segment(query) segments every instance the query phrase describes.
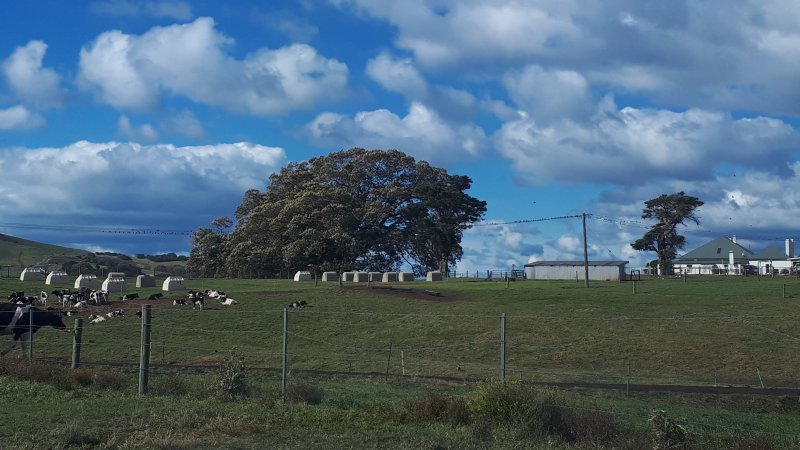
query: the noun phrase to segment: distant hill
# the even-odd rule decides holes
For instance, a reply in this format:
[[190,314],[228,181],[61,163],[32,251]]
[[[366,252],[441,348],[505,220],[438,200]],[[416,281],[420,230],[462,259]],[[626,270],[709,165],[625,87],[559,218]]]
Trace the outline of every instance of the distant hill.
[[89,257],[92,253],[84,250],[80,250],[32,241],[4,234],[0,234],[0,265],[7,265],[27,267],[38,264],[55,263],[62,263],[70,261],[78,260]]
[[5,275],[16,276],[26,267],[51,264],[57,265],[72,275],[80,273],[94,273],[100,275],[113,271],[125,272],[129,276],[134,276],[142,272],[152,273],[181,275],[185,273],[186,261],[170,261],[158,262],[144,258],[133,258],[129,256],[115,253],[105,252],[93,253],[88,251],[37,242],[3,234],[0,234],[0,265],[13,267],[3,267],[0,274]]

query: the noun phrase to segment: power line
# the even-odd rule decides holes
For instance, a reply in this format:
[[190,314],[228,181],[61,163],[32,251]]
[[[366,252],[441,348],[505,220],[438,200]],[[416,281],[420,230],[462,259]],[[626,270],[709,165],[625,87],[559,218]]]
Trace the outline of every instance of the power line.
[[182,235],[187,236],[192,235],[193,231],[189,230],[162,229],[142,228],[110,227],[85,226],[73,225],[45,225],[22,223],[12,223],[0,222],[0,227],[24,229],[37,230],[63,231],[70,232],[97,233],[135,235]]
[[[582,218],[584,215],[568,215],[562,216],[543,218],[529,219],[523,219],[514,221],[500,222],[478,222],[473,224],[472,226],[491,226],[508,225],[530,223],[549,221],[569,219],[576,218]],[[591,215],[587,214],[587,217],[591,217]]]

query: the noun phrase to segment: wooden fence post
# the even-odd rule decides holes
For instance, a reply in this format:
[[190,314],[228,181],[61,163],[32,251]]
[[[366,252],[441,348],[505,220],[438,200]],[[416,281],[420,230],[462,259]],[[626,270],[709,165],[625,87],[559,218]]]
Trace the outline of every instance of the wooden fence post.
[[282,392],[282,399],[285,404],[286,400],[286,391],[287,377],[288,355],[288,309],[284,307],[283,314],[283,337],[282,360],[281,382]]
[[71,368],[75,369],[79,367],[80,363],[80,355],[82,339],[83,319],[81,318],[77,318],[74,323],[72,355]]
[[142,305],[142,317],[141,340],[140,362],[139,371],[139,394],[144,395],[147,393],[149,377],[149,370],[151,346],[151,305]]
[[500,382],[503,383],[505,382],[506,365],[506,313],[502,313],[500,323],[500,363],[499,372]]

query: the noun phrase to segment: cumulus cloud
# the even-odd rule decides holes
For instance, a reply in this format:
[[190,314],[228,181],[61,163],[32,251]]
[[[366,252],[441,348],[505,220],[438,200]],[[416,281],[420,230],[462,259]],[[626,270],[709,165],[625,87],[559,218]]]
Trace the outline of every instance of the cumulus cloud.
[[412,54],[416,63],[428,70],[482,76],[502,73],[530,63],[583,74],[592,86],[645,96],[667,105],[753,111],[768,114],[800,115],[800,93],[796,82],[800,64],[800,20],[795,0],[771,0],[767,2],[731,2],[720,0],[705,2],[644,2],[636,0],[585,3],[548,0],[522,2],[515,0],[409,0],[401,4],[386,0],[330,0],[342,8],[386,21],[397,29],[396,47]]
[[202,124],[190,110],[184,110],[172,114],[166,119],[162,127],[165,131],[177,134],[192,139],[200,139],[206,136],[207,132]]
[[520,178],[534,185],[555,181],[574,183],[609,183],[627,185],[667,179],[696,180],[711,176],[718,166],[731,165],[787,173],[786,161],[798,151],[799,131],[781,120],[763,117],[737,119],[727,114],[697,109],[681,112],[627,107],[620,109],[608,98],[598,105],[590,120],[583,123],[566,119],[544,124],[522,112],[518,120],[505,123],[496,135],[496,145],[500,153],[511,160]]
[[350,146],[368,148],[399,149],[418,158],[434,162],[462,160],[481,154],[487,144],[485,134],[479,127],[472,125],[453,125],[443,120],[434,110],[418,102],[412,102],[408,114],[404,117],[400,117],[385,109],[357,113],[353,118],[333,113],[322,113],[306,127],[313,139],[321,143],[338,146]]
[[366,70],[368,75],[387,90],[395,92],[415,98],[425,97],[427,90],[427,83],[414,65],[410,58],[394,59],[389,53],[384,52],[376,57],[368,61]]
[[148,16],[158,18],[166,18],[184,21],[192,19],[192,9],[189,3],[182,1],[146,1],[124,0],[108,0],[95,2],[90,5],[90,11],[96,14],[116,16]]
[[[0,148],[0,167],[17,175],[0,182],[0,215],[9,222],[110,226],[114,225],[156,228],[165,224],[179,224],[188,229],[207,224],[210,218],[229,213],[237,206],[247,188],[264,188],[269,175],[285,163],[286,155],[282,149],[243,142],[239,143],[184,147],[115,143],[94,143],[81,141],[62,148]],[[20,188],[18,179],[37,180]]]
[[63,93],[60,87],[60,76],[52,69],[43,67],[43,60],[47,47],[43,41],[31,41],[24,46],[17,47],[8,59],[2,62],[2,71],[11,89],[19,100],[25,104],[40,108],[59,106],[63,100]]
[[117,129],[118,134],[127,139],[137,142],[147,142],[145,143],[156,142],[158,139],[158,133],[152,125],[148,124],[144,124],[137,127],[132,124],[126,115],[122,115],[118,120]]
[[0,130],[26,130],[40,127],[45,124],[44,118],[21,105],[17,105],[4,109],[0,109]]
[[335,97],[344,91],[347,84],[348,70],[346,64],[319,55],[315,49],[305,44],[295,44],[274,50],[262,48],[239,60],[230,56],[226,51],[233,41],[215,29],[215,22],[209,18],[200,18],[188,24],[153,28],[140,36],[129,35],[118,31],[105,32],[81,50],[79,81],[86,89],[94,92],[98,100],[120,109],[152,110],[164,94],[186,97],[194,102],[227,109],[237,113],[261,115],[276,115],[292,110],[310,107]]

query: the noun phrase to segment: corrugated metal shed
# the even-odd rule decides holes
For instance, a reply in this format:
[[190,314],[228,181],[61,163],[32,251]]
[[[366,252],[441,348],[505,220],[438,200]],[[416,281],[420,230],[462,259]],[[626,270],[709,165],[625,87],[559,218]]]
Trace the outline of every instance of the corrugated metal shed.
[[[585,280],[584,261],[539,261],[530,263],[524,265],[525,269],[526,278],[530,280]],[[589,280],[608,281],[620,281],[624,279],[625,275],[625,267],[629,261],[588,261]]]

